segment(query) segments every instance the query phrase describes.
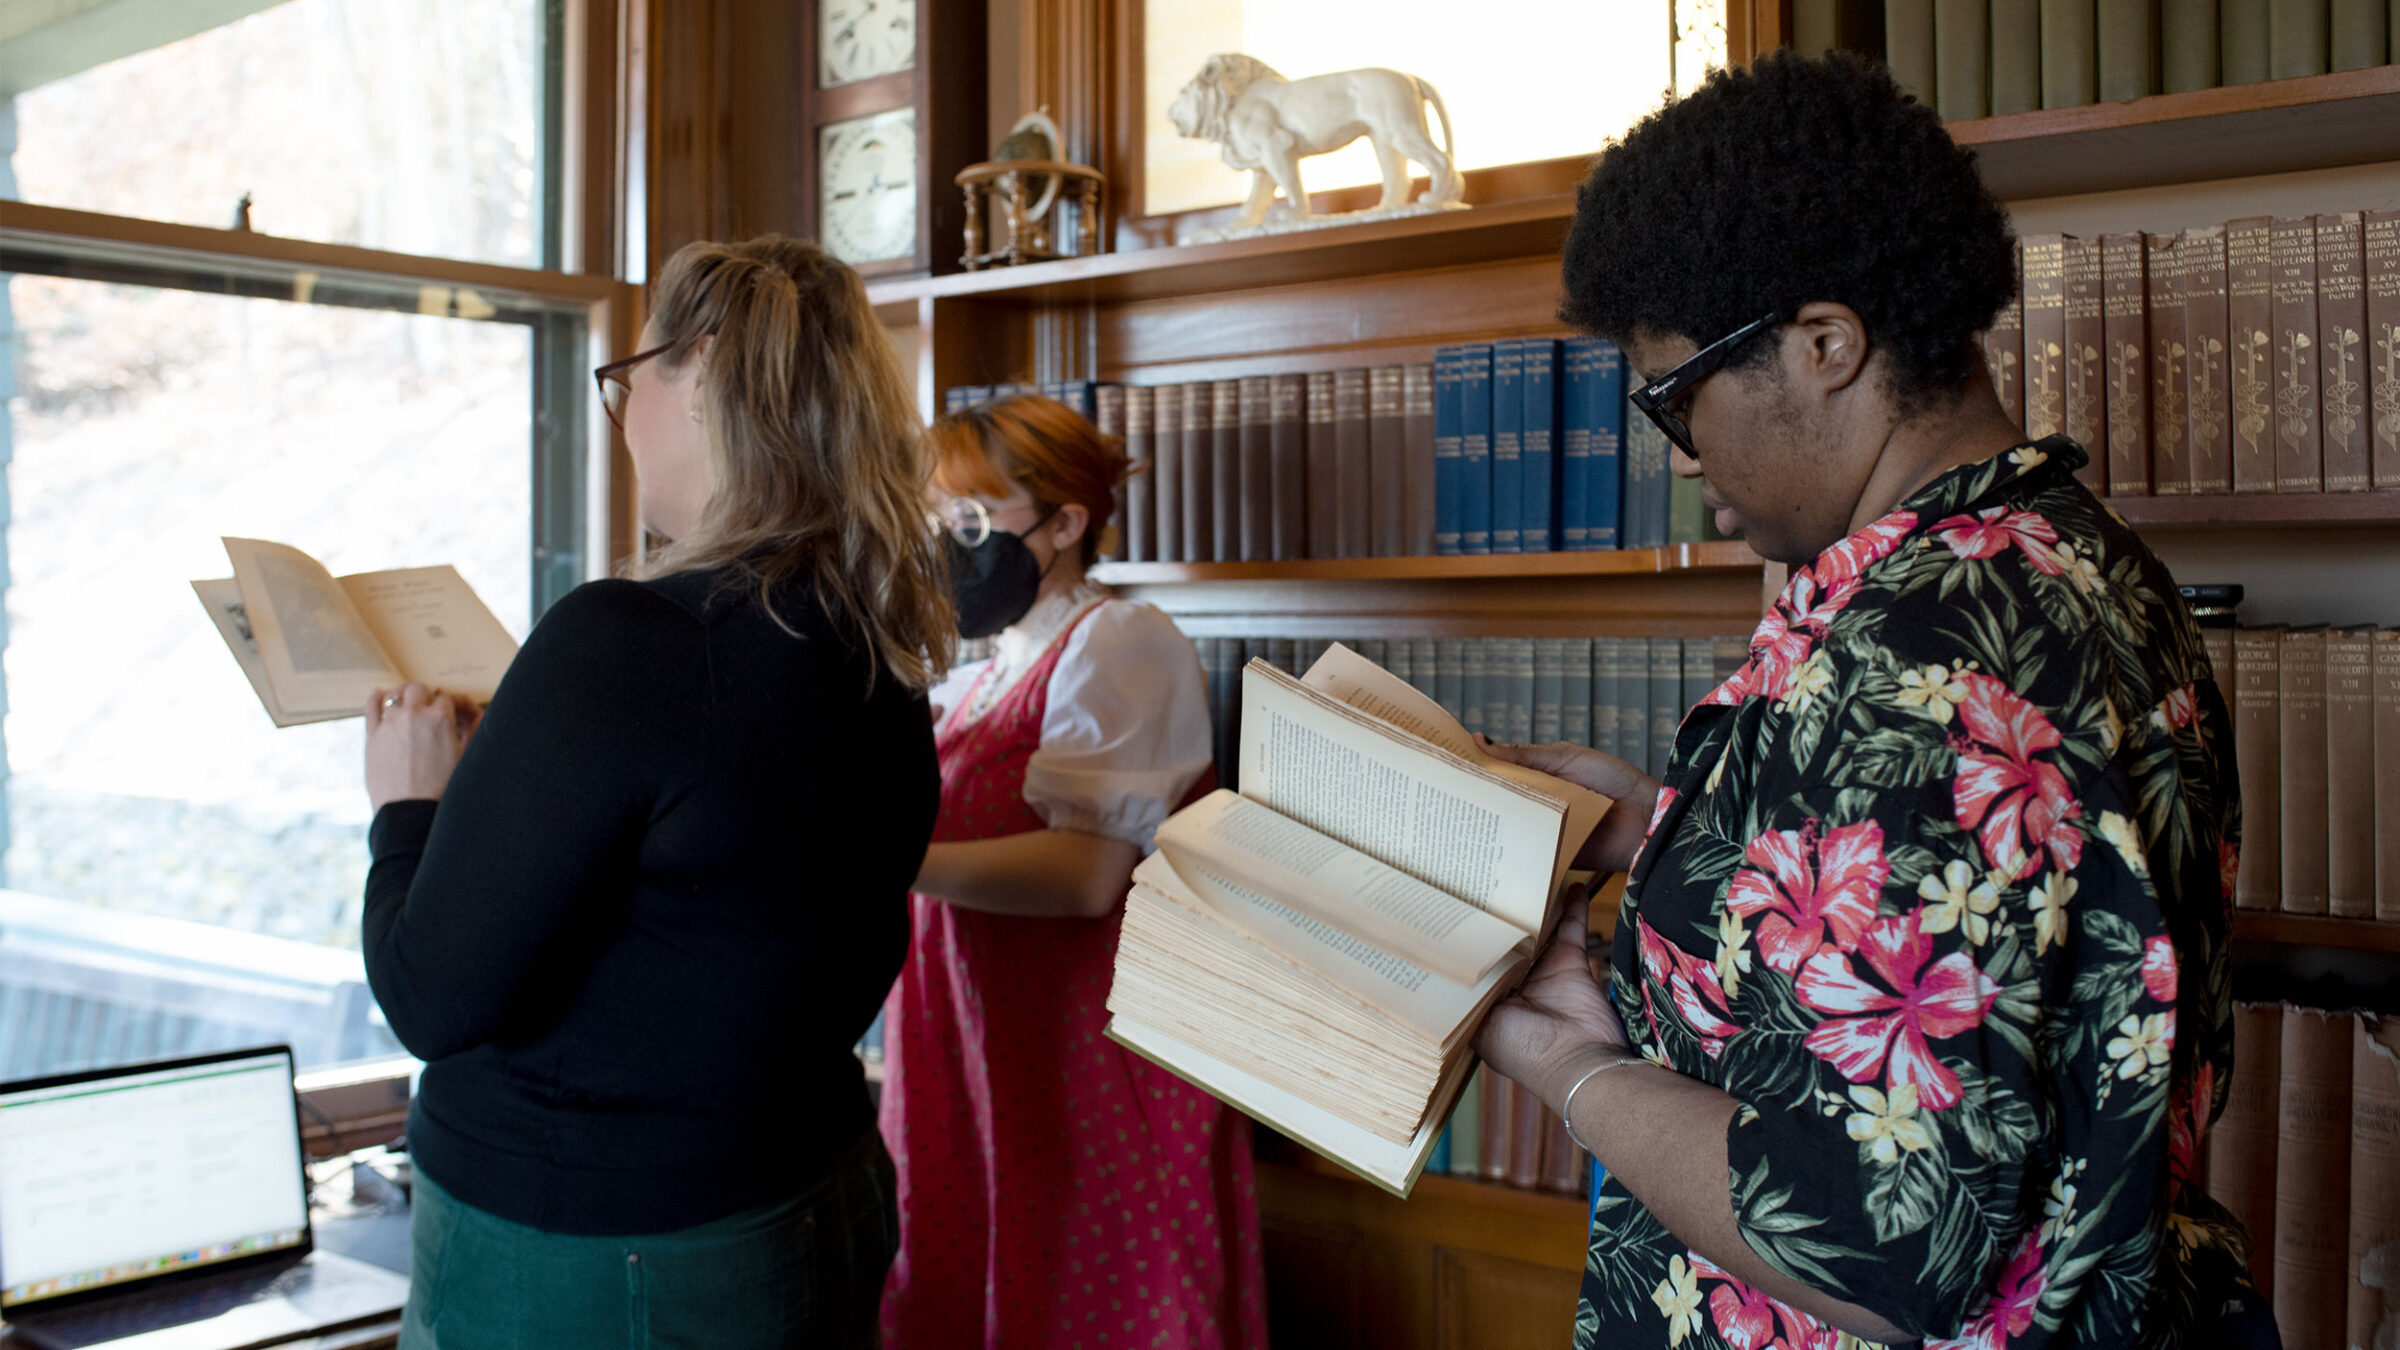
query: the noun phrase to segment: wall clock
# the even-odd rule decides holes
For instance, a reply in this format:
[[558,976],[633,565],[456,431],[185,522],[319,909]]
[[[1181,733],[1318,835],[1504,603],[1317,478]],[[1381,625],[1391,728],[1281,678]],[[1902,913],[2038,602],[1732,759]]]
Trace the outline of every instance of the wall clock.
[[983,157],[986,82],[985,5],[977,0],[807,0],[813,10],[803,32],[808,47],[799,66],[812,77],[802,104],[801,166],[806,232],[863,275],[958,270],[964,197],[952,180],[958,169]]

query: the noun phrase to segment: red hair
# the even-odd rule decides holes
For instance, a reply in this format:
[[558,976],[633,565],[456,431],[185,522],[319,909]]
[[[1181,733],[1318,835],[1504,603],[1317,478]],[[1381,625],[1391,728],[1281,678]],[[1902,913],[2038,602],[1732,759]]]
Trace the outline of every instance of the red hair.
[[1116,437],[1102,435],[1090,421],[1058,401],[1038,396],[1014,396],[941,416],[927,431],[935,462],[932,478],[938,489],[954,494],[1005,497],[1021,485],[1045,513],[1070,504],[1082,506],[1090,519],[1079,546],[1086,567],[1098,556],[1113,516],[1116,489],[1134,469]]

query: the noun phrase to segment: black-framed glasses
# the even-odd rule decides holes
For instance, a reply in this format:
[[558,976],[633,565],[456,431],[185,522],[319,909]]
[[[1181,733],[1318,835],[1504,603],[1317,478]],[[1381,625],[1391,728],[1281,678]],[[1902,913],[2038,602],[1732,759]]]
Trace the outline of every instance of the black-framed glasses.
[[1696,461],[1699,457],[1687,422],[1672,408],[1703,380],[1720,370],[1746,340],[1778,323],[1778,312],[1770,312],[1699,350],[1668,373],[1632,392],[1628,397],[1684,454]]
[[619,431],[623,430],[622,411],[630,392],[629,373],[635,366],[670,350],[675,344],[670,342],[597,367],[593,372],[605,411],[611,422]]

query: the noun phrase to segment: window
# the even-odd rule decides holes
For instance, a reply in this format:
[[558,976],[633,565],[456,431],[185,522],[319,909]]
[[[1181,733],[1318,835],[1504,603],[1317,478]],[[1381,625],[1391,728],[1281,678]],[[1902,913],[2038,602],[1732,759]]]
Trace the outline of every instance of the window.
[[[1392,0],[1367,8],[1331,0],[1145,0],[1144,211],[1151,216],[1241,202],[1248,190],[1248,175],[1225,166],[1215,143],[1180,138],[1166,115],[1175,96],[1214,52],[1245,52],[1291,78],[1382,65],[1421,76],[1438,89],[1448,112],[1462,169],[1591,154],[1662,102],[1673,81],[1673,33],[1667,2],[1594,4],[1589,0],[1489,0],[1466,11],[1452,1]],[[1303,180],[1310,191],[1380,182],[1372,156],[1363,139],[1340,151],[1302,161]],[[1442,126],[1429,110],[1428,123],[1439,143]]]
[[[561,8],[554,0],[287,0],[199,34],[174,31],[184,0],[113,0],[117,42],[172,45],[83,53],[85,67],[0,25],[0,132],[16,131],[15,156],[0,159],[0,465],[6,628],[0,628],[0,1077],[288,1039],[306,1069],[397,1052],[364,987],[357,932],[367,818],[355,720],[275,730],[187,584],[228,574],[219,535],[255,535],[305,548],[337,572],[451,562],[520,638],[547,604],[605,563],[606,441],[587,374],[631,306],[621,284],[512,267],[555,256],[557,99],[544,75]],[[225,230],[245,188],[257,234]]]

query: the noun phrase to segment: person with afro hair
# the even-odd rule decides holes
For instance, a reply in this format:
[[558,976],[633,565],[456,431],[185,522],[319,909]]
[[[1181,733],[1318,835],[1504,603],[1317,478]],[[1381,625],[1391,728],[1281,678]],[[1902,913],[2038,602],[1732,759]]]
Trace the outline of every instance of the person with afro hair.
[[2276,1325],[2249,1279],[2242,1226],[2203,1193],[2194,1158],[2234,1067],[2225,940],[2241,822],[2227,707],[2168,570],[2074,475],[2086,452],[2063,436],[2030,440],[1994,396],[1978,339],[2017,287],[2014,235],[1968,153],[1879,66],[1781,52],[1712,78],[1604,151],[1582,186],[1564,257],[1564,318],[1620,345],[1640,385],[1629,400],[1674,443],[1673,472],[1697,479],[1719,525],[1792,570],[1737,672],[1684,717],[1663,782],[1588,747],[1494,746],[1497,754],[1587,785],[1619,803],[1583,850],[1583,865],[1628,878],[1612,945],[1587,955],[1587,908],[1577,896],[1524,988],[1497,1008],[1477,1040],[1485,1060],[1557,1109],[1601,1166],[1574,1339],[1579,1347],[1831,1347],[1856,1338],[1950,1348],[2274,1346]]

